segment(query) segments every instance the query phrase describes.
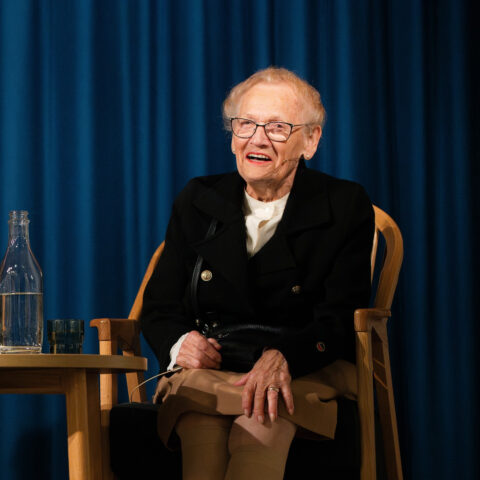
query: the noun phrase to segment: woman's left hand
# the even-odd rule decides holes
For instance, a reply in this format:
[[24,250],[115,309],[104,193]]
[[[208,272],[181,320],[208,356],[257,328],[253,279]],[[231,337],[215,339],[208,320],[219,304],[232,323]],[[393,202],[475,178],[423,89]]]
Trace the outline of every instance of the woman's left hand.
[[253,406],[253,414],[260,423],[264,423],[265,407],[266,400],[268,404],[268,413],[271,421],[275,421],[278,415],[278,401],[280,394],[282,395],[288,412],[293,415],[294,409],[293,397],[290,385],[291,379],[287,362],[283,354],[278,350],[273,349],[265,351],[250,371],[233,385],[244,386],[242,397],[242,407],[247,418],[251,416]]

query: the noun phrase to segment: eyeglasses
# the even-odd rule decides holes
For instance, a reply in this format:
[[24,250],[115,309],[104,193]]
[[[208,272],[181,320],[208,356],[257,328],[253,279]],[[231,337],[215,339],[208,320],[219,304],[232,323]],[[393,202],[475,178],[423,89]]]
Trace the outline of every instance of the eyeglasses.
[[281,121],[274,121],[263,124],[258,124],[252,120],[236,117],[230,119],[232,131],[237,137],[244,138],[251,138],[255,133],[258,127],[263,127],[268,138],[273,141],[278,142],[285,142],[289,139],[294,127],[305,126],[309,124],[293,124]]

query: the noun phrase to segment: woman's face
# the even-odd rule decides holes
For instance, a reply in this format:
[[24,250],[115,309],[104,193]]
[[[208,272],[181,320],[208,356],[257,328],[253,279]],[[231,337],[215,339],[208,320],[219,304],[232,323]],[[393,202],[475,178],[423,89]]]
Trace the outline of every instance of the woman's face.
[[[315,127],[310,135],[306,127],[295,127],[286,142],[279,142],[271,141],[267,136],[263,127],[257,127],[255,134],[250,139],[239,138],[232,133],[232,150],[236,156],[237,170],[247,184],[247,192],[255,198],[265,201],[273,200],[282,197],[290,191],[299,161],[302,155],[309,159],[315,152],[321,135],[321,127]],[[282,121],[294,124],[306,123],[301,105],[291,87],[287,84],[261,84],[254,86],[244,94],[240,101],[237,117],[249,119],[261,124],[273,121]]]

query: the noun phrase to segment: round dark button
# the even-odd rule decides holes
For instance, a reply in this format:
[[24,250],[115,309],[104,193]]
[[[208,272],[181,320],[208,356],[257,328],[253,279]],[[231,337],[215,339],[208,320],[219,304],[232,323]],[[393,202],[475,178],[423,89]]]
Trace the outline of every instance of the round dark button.
[[300,294],[301,292],[301,287],[300,285],[296,285],[292,287],[291,290],[293,294]]
[[316,347],[319,352],[324,352],[326,349],[324,342],[317,342]]

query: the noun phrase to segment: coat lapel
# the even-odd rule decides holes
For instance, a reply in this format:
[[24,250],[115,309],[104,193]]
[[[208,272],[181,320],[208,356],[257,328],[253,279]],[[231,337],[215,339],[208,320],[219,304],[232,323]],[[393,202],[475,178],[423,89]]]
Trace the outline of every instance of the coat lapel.
[[286,206],[284,214],[279,226],[279,231],[288,235],[301,231],[321,226],[331,221],[331,211],[326,184],[325,175],[318,172],[309,172],[302,162],[299,166],[296,175],[294,184]]
[[242,207],[244,187],[244,183],[239,175],[236,173],[227,175],[211,188],[206,189],[204,193],[195,200],[194,206],[211,218],[217,219],[218,225],[214,235],[193,244],[192,247],[214,271],[219,272],[235,289],[243,300],[242,305],[248,305],[248,277],[247,268],[248,258],[246,250],[246,230]]

